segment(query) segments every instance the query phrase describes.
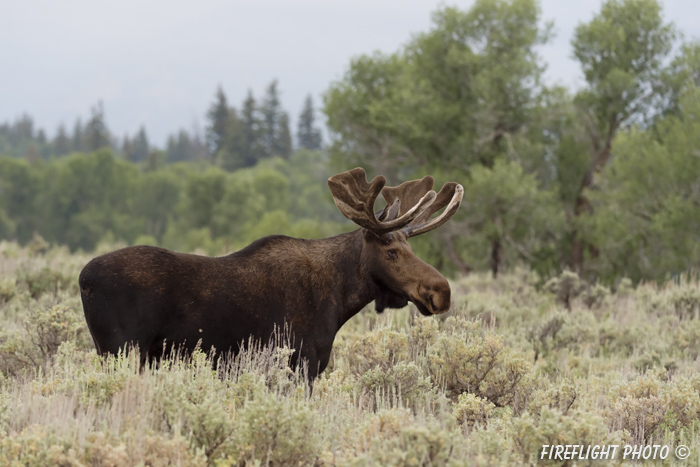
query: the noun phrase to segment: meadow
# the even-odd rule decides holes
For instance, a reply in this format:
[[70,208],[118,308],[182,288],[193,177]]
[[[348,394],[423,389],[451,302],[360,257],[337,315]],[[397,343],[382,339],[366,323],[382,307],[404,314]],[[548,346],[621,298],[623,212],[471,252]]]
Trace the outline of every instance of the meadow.
[[[393,465],[397,466],[624,465],[620,453],[614,461],[539,461],[542,445],[653,444],[670,446],[670,456],[654,465],[700,465],[700,362],[700,280],[689,273],[662,284],[618,280],[613,290],[597,284],[589,284],[568,272],[544,283],[528,269],[514,269],[494,279],[483,272],[452,280],[453,308],[447,315],[425,318],[411,307],[376,314],[370,306],[345,325],[336,338],[331,363],[310,391],[302,375],[285,366],[290,352],[287,348],[261,348],[240,354],[235,360],[213,366],[204,351],[189,358],[169,359],[159,366],[140,371],[136,355],[102,359],[96,354],[83,315],[77,283],[78,272],[91,257],[119,247],[101,244],[93,254],[71,253],[65,248],[51,247],[37,238],[23,247],[11,242],[0,242],[0,465],[16,466],[172,466],[300,466]],[[688,445],[691,455],[687,461],[678,461],[673,454],[677,445]]]

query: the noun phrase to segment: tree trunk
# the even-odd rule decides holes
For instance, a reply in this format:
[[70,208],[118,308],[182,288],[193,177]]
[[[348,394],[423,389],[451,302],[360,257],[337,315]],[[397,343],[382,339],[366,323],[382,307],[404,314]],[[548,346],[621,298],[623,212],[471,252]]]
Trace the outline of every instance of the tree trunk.
[[500,239],[496,237],[492,240],[491,257],[491,267],[493,278],[497,278],[500,269],[500,265],[502,260],[502,245]]
[[[586,189],[590,188],[593,184],[594,174],[599,173],[609,160],[611,153],[611,146],[620,123],[613,117],[610,122],[608,133],[605,144],[600,150],[598,150],[590,167],[583,176],[575,203],[574,212],[574,228],[572,234],[571,269],[581,276],[584,265],[584,253],[586,246],[585,242],[580,238],[578,229],[577,222],[582,215],[591,211],[590,202],[584,193]],[[599,250],[593,245],[587,245],[591,251],[597,252]],[[599,146],[594,139],[594,148]]]

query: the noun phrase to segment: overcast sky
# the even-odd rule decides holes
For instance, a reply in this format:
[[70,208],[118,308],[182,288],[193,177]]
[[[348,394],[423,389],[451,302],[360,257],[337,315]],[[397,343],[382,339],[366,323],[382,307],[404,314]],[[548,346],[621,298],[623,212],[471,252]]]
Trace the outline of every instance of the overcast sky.
[[[329,84],[343,75],[352,57],[378,50],[391,53],[408,41],[413,33],[429,30],[431,12],[443,4],[467,8],[474,2],[444,2],[429,0],[198,0],[123,0],[110,2],[90,0],[31,0],[3,2],[0,34],[0,122],[13,120],[25,112],[34,117],[36,124],[52,136],[61,122],[71,129],[77,117],[87,118],[90,108],[102,99],[110,131],[116,135],[132,134],[144,124],[153,143],[163,146],[166,136],[180,128],[204,127],[206,110],[219,83],[223,86],[231,104],[239,107],[249,88],[260,98],[268,82],[277,78],[284,108],[289,111],[294,126],[306,95],[311,93],[317,106]],[[555,22],[556,38],[540,52],[548,64],[547,79],[571,87],[581,84],[578,67],[570,58],[570,40],[576,24],[589,20],[600,5],[600,0],[543,0],[543,18]],[[675,22],[688,38],[700,31],[700,19],[695,0],[665,0],[665,19]]]

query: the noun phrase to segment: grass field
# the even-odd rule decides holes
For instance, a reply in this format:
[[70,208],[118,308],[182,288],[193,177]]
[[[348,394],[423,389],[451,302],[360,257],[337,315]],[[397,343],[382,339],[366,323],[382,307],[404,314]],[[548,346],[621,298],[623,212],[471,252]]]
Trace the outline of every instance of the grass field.
[[[346,324],[337,337],[330,366],[315,383],[312,395],[300,376],[287,368],[288,349],[266,349],[246,353],[215,371],[203,352],[140,372],[135,357],[101,359],[96,355],[83,316],[77,285],[78,272],[92,255],[74,254],[35,241],[24,249],[13,243],[0,243],[0,465],[37,466],[228,465],[359,465],[433,466],[446,465],[626,465],[619,451],[614,461],[538,461],[542,445],[667,445],[671,454],[654,465],[700,465],[700,282],[688,275],[665,285],[643,284],[635,288],[622,278],[613,294],[603,286],[586,284],[568,272],[544,285],[528,271],[513,271],[494,280],[484,273],[453,280],[453,310],[443,316],[426,318],[409,308],[377,314],[368,308]],[[680,462],[673,454],[678,444],[690,447],[690,458]]]

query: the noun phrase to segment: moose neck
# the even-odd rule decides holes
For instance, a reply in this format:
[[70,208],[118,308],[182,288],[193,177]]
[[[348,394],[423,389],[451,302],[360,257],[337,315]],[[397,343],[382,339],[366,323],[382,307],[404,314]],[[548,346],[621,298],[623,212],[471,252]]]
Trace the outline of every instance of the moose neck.
[[328,277],[334,278],[329,292],[334,295],[332,301],[336,303],[333,309],[338,329],[348,320],[355,315],[374,299],[375,286],[370,273],[363,259],[363,249],[365,245],[362,228],[352,232],[321,240],[315,241],[321,246],[328,261],[326,265],[332,269],[332,273]]

